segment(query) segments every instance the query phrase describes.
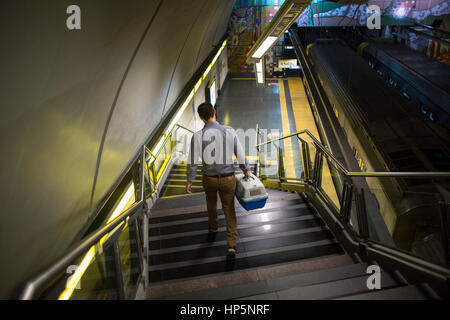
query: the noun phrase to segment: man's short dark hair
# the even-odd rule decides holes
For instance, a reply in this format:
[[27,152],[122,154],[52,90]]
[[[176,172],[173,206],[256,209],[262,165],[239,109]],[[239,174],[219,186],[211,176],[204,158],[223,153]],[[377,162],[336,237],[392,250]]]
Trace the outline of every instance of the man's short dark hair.
[[206,102],[201,104],[200,104],[197,110],[198,113],[201,118],[206,121],[210,119],[214,116],[214,108],[211,103]]

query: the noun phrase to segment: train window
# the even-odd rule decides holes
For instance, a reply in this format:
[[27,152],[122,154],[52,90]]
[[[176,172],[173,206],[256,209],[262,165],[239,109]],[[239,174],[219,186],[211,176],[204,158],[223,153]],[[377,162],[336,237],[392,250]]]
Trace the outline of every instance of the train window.
[[405,96],[408,100],[412,100],[411,99],[407,92],[405,91],[402,92],[403,96]]
[[423,105],[421,107],[421,111],[425,116],[430,110],[427,106]]
[[333,103],[333,110],[337,118],[339,117],[339,113],[337,109]]
[[434,113],[432,111],[429,116],[429,119],[434,122],[438,121],[438,120]]
[[396,82],[393,78],[389,77],[389,83],[390,85],[395,87],[396,89],[398,85],[397,80]]
[[375,195],[374,193],[370,193],[372,197],[372,198],[374,201],[378,209],[379,210],[380,210],[380,206],[378,200]]
[[362,172],[366,172],[367,170],[367,168],[364,162],[360,156],[357,150],[353,147],[354,156],[358,164],[358,165]]

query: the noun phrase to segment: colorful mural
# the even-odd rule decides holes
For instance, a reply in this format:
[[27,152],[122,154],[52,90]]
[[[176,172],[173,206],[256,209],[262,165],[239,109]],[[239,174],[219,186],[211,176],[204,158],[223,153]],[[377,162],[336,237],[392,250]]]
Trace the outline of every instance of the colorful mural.
[[229,26],[229,60],[230,72],[244,72],[248,71],[248,66],[246,63],[246,55],[266,25],[268,25],[280,7],[278,4],[284,1],[247,1],[241,0],[243,1],[237,1],[231,16]]
[[[365,25],[368,17],[367,8],[371,5],[378,5],[381,10],[381,22],[382,26],[391,25],[410,25],[416,22],[431,24],[436,17],[450,15],[450,0],[368,0],[366,4],[345,5],[323,0],[313,0],[300,16],[297,22],[299,26],[338,26]],[[234,7],[230,21],[229,32],[230,39],[229,58],[230,72],[245,72],[250,70],[245,62],[247,53],[264,28],[272,19],[285,0],[237,0]],[[427,53],[438,59],[447,59],[449,48],[429,41]],[[411,35],[412,48],[415,40],[414,35]],[[444,24],[444,30],[448,30],[449,23]],[[449,20],[445,17],[445,21]]]
[[412,24],[415,22],[422,22],[431,16],[440,16],[450,14],[450,0],[368,0],[366,4],[343,5],[323,0],[313,0],[306,10],[301,15],[298,20],[298,26],[332,26],[365,25],[369,14],[367,11],[368,6],[375,5],[380,6],[382,18],[381,21],[382,25],[387,25]]

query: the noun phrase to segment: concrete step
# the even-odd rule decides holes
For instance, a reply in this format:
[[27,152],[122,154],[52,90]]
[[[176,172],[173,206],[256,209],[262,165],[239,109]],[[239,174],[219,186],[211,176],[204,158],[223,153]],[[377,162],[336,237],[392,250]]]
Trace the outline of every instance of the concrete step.
[[185,293],[186,296],[203,292],[209,292],[210,295],[204,299],[219,299],[211,290],[220,294],[221,289],[230,290],[226,288],[238,287],[258,281],[261,281],[310,273],[316,271],[330,269],[348,265],[353,265],[354,263],[352,259],[349,255],[343,254],[304,260],[288,263],[250,269],[192,279],[182,281],[151,284],[147,292],[147,299],[179,299],[183,299]]
[[419,286],[408,285],[408,286],[397,287],[383,290],[379,290],[343,297],[338,300],[423,300],[427,298],[423,292],[419,288]]
[[[366,293],[369,292],[367,285],[368,274],[343,279],[331,281],[305,286],[297,286],[289,289],[276,291],[264,294],[245,297],[244,300],[307,300],[318,300],[331,299],[353,295]],[[389,273],[381,272],[381,284],[382,288],[392,288],[398,286],[398,283]]]
[[258,299],[267,295],[271,297],[274,292],[284,290],[290,289],[294,287],[303,287],[321,283],[325,283],[341,279],[345,279],[365,275],[367,266],[363,263],[359,264],[351,264],[334,268],[321,270],[282,277],[247,283],[246,284],[223,287],[188,293],[170,297],[170,299],[181,300],[208,300],[213,299],[217,300],[247,298],[253,298]]

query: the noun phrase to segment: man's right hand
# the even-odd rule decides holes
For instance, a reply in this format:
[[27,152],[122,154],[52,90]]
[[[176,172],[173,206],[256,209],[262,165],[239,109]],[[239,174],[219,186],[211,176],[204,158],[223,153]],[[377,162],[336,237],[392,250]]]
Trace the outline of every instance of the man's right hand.
[[186,191],[188,194],[192,194],[191,190],[192,186],[192,182],[188,181],[187,180]]

